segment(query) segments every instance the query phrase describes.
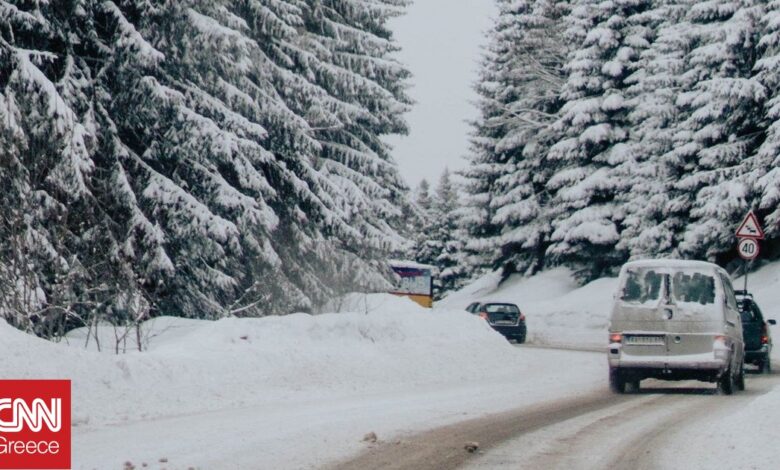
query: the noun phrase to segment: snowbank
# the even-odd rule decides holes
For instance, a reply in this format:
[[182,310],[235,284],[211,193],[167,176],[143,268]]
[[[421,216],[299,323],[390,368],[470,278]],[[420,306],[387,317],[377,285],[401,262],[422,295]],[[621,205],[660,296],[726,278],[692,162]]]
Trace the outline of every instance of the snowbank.
[[[291,391],[378,390],[393,384],[432,384],[483,377],[486,373],[484,364],[496,361],[514,362],[518,352],[479,319],[461,311],[431,310],[422,308],[410,300],[389,295],[351,296],[346,303],[355,312],[317,315],[302,314],[254,319],[229,318],[214,322],[162,317],[142,326],[147,351],[139,352],[130,347],[127,354],[108,354],[81,350],[84,330],[71,334],[69,344],[55,344],[21,333],[4,323],[0,324],[0,341],[8,353],[0,365],[0,377],[67,378],[73,381],[75,424],[119,422],[217,408],[235,407],[273,398]],[[114,333],[102,328],[109,341]]]
[[[453,422],[472,414],[499,411],[568,394],[574,382],[579,389],[603,386],[602,361],[565,352],[517,349],[478,318],[461,310],[425,309],[410,300],[389,295],[355,295],[338,302],[334,309],[348,312],[317,315],[300,314],[256,319],[226,319],[214,322],[161,317],[143,325],[144,352],[130,348],[123,355],[82,349],[86,331],[71,332],[68,343],[55,344],[24,334],[0,321],[0,344],[4,344],[5,360],[0,362],[0,378],[64,378],[73,381],[73,468],[120,468],[125,460],[140,464],[169,458],[166,468],[226,468],[259,468],[310,468],[360,450],[365,444],[359,440],[368,430],[387,436]],[[568,374],[565,382],[539,368],[541,360],[570,364],[577,372]],[[203,446],[204,439],[212,439],[217,446]],[[113,334],[107,327],[104,333],[108,342]]]
[[550,345],[584,347],[603,347],[605,343],[609,311],[616,282],[615,278],[600,279],[578,288],[570,270],[563,268],[555,268],[529,278],[513,275],[499,285],[500,277],[498,272],[488,274],[462,290],[452,294],[436,304],[435,308],[454,309],[463,309],[470,303],[477,300],[490,301],[509,302],[517,304],[526,316],[529,342]]
[[[472,302],[480,300],[487,301],[500,301],[516,303],[527,317],[528,341],[539,344],[596,348],[605,346],[612,299],[617,286],[617,278],[601,278],[578,288],[570,271],[564,268],[555,268],[529,278],[514,275],[500,284],[500,272],[494,272],[484,276],[462,290],[455,292],[436,304],[434,308],[453,309],[464,309]],[[767,318],[780,319],[780,263],[776,262],[768,264],[749,276],[748,290],[754,294],[756,300]],[[744,278],[733,279],[734,287],[743,289]],[[772,327],[776,342],[780,340],[780,326]],[[780,348],[775,348],[773,356],[780,355]]]

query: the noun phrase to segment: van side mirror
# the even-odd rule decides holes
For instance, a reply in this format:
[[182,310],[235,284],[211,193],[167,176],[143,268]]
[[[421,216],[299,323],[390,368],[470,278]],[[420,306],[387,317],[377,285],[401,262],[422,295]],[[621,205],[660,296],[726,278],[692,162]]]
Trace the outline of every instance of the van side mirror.
[[772,319],[770,319],[766,321],[771,325],[775,325],[777,324],[776,320]]

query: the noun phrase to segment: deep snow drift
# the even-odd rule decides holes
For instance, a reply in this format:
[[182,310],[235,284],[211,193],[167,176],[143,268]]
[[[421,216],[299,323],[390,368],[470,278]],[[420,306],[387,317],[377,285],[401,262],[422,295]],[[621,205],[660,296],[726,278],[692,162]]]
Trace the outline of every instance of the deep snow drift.
[[[15,330],[4,323],[0,324],[0,341],[10,353],[0,363],[0,377],[69,378],[73,380],[75,424],[101,423],[148,418],[203,409],[241,406],[265,396],[300,390],[381,390],[391,383],[424,384],[479,379],[492,374],[483,364],[516,361],[517,351],[480,320],[464,312],[423,309],[409,300],[388,295],[372,295],[353,298],[352,313],[313,315],[306,314],[246,319],[229,318],[214,322],[163,317],[152,321],[142,327],[146,352],[138,352],[131,346],[126,354],[113,355],[113,329],[100,327],[104,354],[84,350],[84,329],[69,334],[69,347],[37,339]],[[203,397],[220,397],[217,402]]]

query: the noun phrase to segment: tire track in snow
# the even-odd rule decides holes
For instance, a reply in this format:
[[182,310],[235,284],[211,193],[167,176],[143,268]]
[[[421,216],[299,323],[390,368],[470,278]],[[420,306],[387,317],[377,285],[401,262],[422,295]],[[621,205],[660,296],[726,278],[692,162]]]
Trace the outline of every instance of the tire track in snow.
[[774,374],[769,376],[765,375],[757,376],[757,380],[748,380],[746,390],[731,396],[718,396],[705,400],[700,401],[687,408],[685,413],[676,414],[648,429],[640,436],[626,443],[605,468],[641,470],[653,470],[659,468],[659,464],[656,453],[672,440],[681,439],[686,433],[694,432],[702,419],[726,415],[746,406],[747,403],[764,394],[768,393],[780,383],[780,377]]
[[[613,395],[606,390],[530,408],[522,408],[449,425],[376,445],[352,459],[329,468],[333,470],[382,469],[436,469],[465,467],[470,469],[533,468],[560,469],[657,469],[656,451],[662,448],[666,439],[675,439],[695,425],[699,418],[719,413],[727,413],[770,390],[780,382],[780,377],[766,378],[772,380],[748,381],[748,391],[731,396],[716,395],[714,386],[695,381],[678,383],[647,381],[656,388],[644,388],[637,394]],[[471,441],[480,443],[480,452],[472,455],[464,450],[464,444]]]
[[531,409],[523,408],[469,420],[438,428],[377,445],[354,458],[329,467],[334,470],[364,470],[368,468],[385,470],[402,469],[428,470],[458,467],[474,459],[475,455],[464,450],[464,444],[468,442],[478,442],[482,452],[519,435],[532,432],[550,425],[637,399],[631,396],[614,396],[605,390],[578,397],[561,400],[537,406]]

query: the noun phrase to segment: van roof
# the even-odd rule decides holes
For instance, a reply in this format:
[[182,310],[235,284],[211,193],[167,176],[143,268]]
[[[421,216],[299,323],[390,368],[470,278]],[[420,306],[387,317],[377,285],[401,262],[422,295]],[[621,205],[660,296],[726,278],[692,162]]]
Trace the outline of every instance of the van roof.
[[701,261],[672,259],[647,259],[643,260],[631,261],[625,264],[623,268],[636,267],[658,267],[681,268],[691,268],[712,271],[710,270],[720,271],[721,269],[717,264]]

